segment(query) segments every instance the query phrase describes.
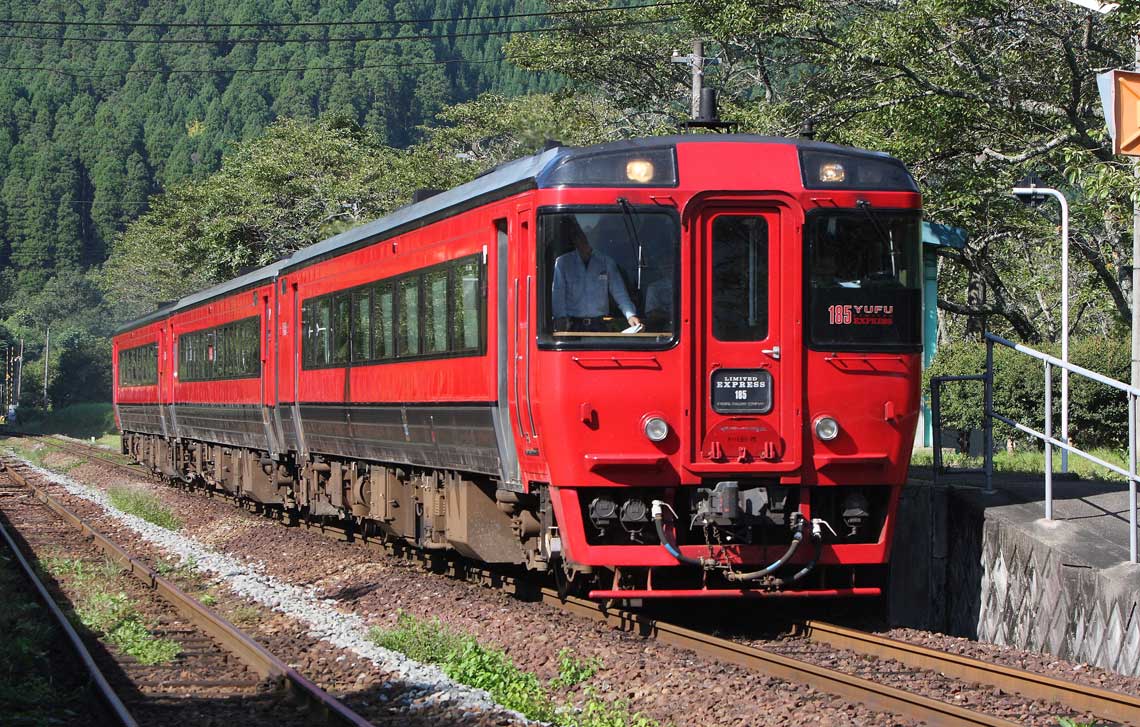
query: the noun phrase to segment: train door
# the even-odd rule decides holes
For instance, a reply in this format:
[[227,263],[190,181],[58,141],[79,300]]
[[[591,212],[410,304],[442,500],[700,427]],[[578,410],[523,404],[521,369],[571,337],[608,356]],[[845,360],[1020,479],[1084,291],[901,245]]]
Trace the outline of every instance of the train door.
[[801,308],[790,298],[801,288],[796,282],[800,266],[792,234],[793,221],[783,207],[774,204],[729,202],[706,205],[699,213],[694,227],[695,265],[693,320],[695,354],[692,461],[713,471],[758,472],[787,470],[798,463],[800,447],[799,352],[795,343]]
[[540,457],[539,439],[534,408],[533,322],[535,313],[535,256],[534,215],[530,205],[517,206],[510,244],[510,268],[508,296],[511,300],[512,328],[509,341],[510,361],[507,372],[510,384],[511,416],[518,434],[518,440],[523,456],[522,469],[526,470],[527,459]]

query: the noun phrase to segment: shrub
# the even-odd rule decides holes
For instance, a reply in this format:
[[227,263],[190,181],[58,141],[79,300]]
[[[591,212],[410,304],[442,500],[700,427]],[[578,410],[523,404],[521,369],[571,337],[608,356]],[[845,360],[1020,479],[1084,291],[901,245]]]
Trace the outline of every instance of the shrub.
[[[1070,437],[1081,448],[1126,446],[1128,426],[1126,396],[1121,392],[1081,376],[1070,375]],[[1003,346],[994,346],[995,377],[993,394],[995,412],[1040,431],[1044,429],[1044,368],[1040,361]],[[1130,349],[1128,340],[1088,337],[1071,341],[1069,361],[1119,381],[1127,381],[1130,374]],[[954,429],[982,428],[984,412],[984,390],[981,382],[953,382],[942,385],[941,412],[943,427]],[[924,388],[928,393],[931,376],[980,374],[985,372],[985,344],[964,341],[941,348],[924,376]],[[1052,411],[1054,434],[1059,437],[1061,406],[1061,372],[1055,367],[1052,373],[1053,388]],[[1002,423],[995,423],[995,442],[1008,439],[1040,447],[1036,440]],[[1046,344],[1036,349],[1059,358],[1060,345]]]

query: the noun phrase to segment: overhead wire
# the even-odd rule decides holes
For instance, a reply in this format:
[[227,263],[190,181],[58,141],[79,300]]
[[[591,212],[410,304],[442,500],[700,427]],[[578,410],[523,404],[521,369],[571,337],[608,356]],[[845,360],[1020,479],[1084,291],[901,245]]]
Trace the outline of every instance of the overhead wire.
[[0,25],[36,25],[60,27],[169,28],[263,28],[379,26],[423,23],[454,22],[576,15],[668,7],[687,4],[687,0],[670,0],[665,2],[655,2],[636,5],[496,14],[492,15],[438,17],[422,19],[400,19],[332,21],[250,22],[151,22],[129,21],[78,21],[56,20],[0,19]]
[[[460,38],[500,36],[505,35],[551,33],[570,30],[574,27],[565,25],[538,28],[502,29],[434,34],[400,35],[385,37],[355,37],[349,36],[302,38],[223,38],[219,39],[197,38],[115,38],[88,36],[37,36],[10,34],[0,34],[0,40],[33,40],[63,42],[106,43],[119,43],[149,45],[224,44],[232,45],[243,44],[281,44],[351,42],[383,42],[429,40],[450,40]],[[590,28],[614,28],[631,27],[677,20],[669,18],[596,24]]]

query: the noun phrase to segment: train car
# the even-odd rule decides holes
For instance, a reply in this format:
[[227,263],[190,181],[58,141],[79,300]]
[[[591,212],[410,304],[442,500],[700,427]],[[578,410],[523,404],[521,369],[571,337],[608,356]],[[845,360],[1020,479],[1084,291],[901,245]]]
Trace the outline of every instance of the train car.
[[115,389],[126,450],[165,475],[221,489],[292,517],[341,519],[366,535],[382,535],[428,550],[452,550],[475,560],[553,572],[563,585],[599,599],[873,595],[881,593],[900,490],[905,481],[920,401],[920,194],[903,165],[887,155],[808,141],[740,135],[687,135],[625,141],[583,148],[558,147],[502,166],[467,184],[442,192],[124,327],[116,351],[149,326],[167,326],[162,359],[183,362],[190,333],[257,320],[257,367],[222,370],[206,385],[178,378],[158,393],[169,413],[162,430],[137,428],[126,389]]

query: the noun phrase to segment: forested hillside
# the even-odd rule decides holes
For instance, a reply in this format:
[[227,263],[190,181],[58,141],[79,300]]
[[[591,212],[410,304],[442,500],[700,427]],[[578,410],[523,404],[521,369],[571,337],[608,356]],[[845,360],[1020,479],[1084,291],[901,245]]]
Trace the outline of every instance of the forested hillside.
[[[544,76],[499,61],[504,32],[548,24],[542,18],[519,16],[542,5],[536,0],[371,0],[330,3],[268,3],[246,0],[229,3],[113,0],[89,4],[19,0],[0,3],[0,185],[0,305],[37,292],[58,272],[86,270],[104,261],[116,232],[146,209],[148,196],[186,178],[201,178],[218,169],[222,155],[232,142],[257,137],[278,117],[309,119],[331,112],[357,121],[387,144],[403,147],[419,137],[418,127],[447,105],[493,89],[509,95],[544,89]],[[430,22],[431,18],[476,17],[482,20]]]

